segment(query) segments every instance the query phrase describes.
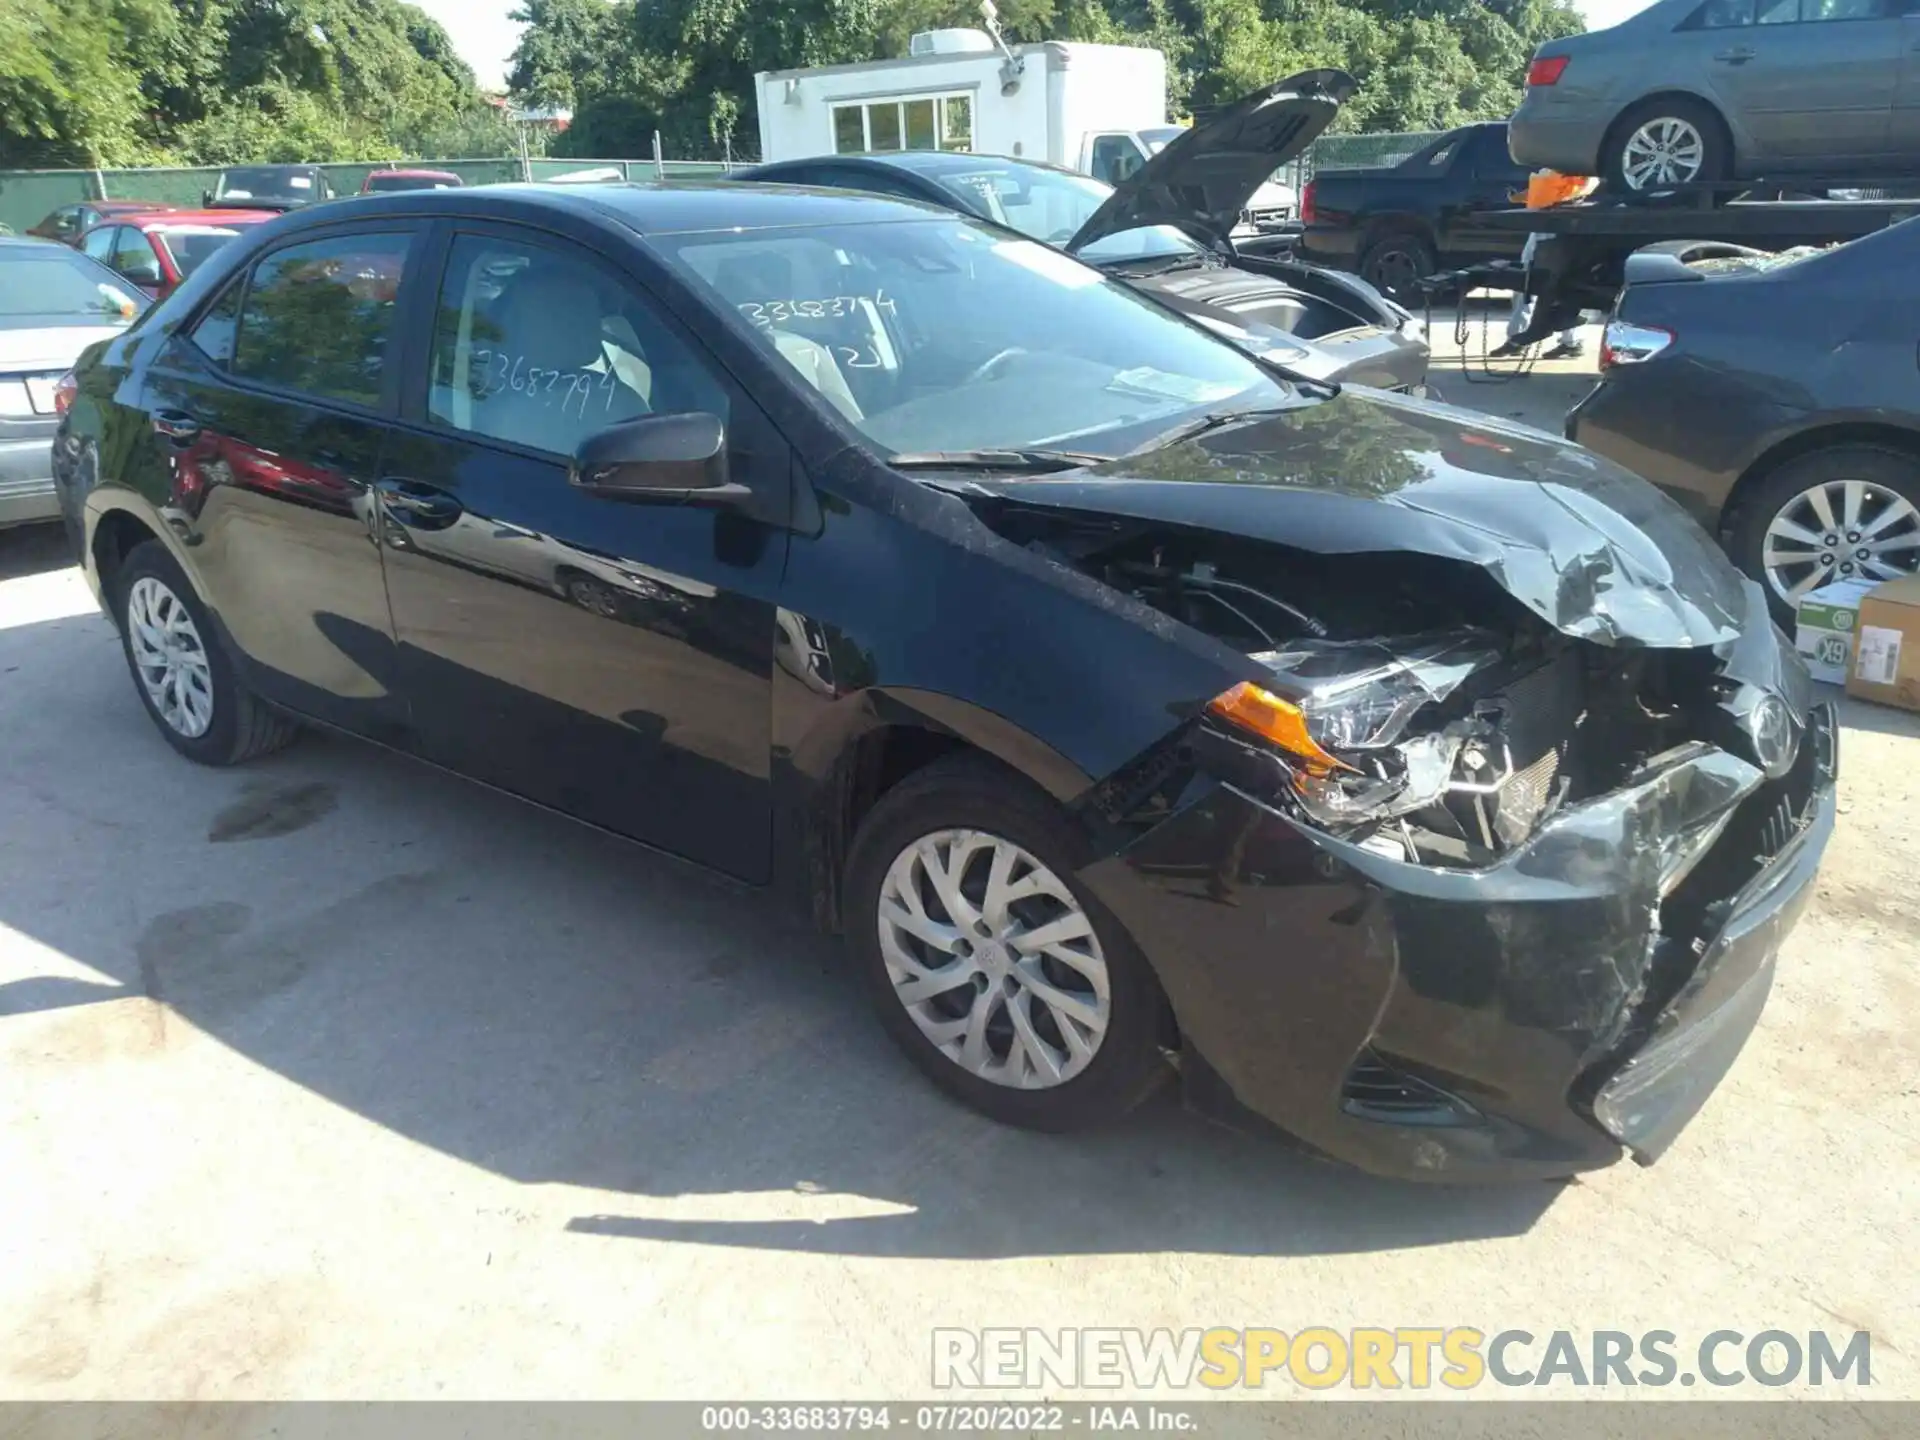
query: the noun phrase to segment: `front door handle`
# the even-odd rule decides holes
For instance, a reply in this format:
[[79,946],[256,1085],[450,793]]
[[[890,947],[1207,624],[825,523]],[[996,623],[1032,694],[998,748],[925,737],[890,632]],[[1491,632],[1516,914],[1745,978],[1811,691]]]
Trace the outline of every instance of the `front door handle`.
[[376,487],[384,507],[402,524],[426,530],[444,529],[456,522],[464,512],[464,507],[456,496],[441,488],[401,477],[385,477],[378,481]]
[[1736,48],[1716,53],[1713,58],[1717,62],[1734,65],[1741,65],[1754,58],[1755,52],[1748,48]]
[[184,446],[192,443],[201,433],[202,425],[190,415],[178,410],[164,409],[152,412],[150,420],[154,433],[177,445]]

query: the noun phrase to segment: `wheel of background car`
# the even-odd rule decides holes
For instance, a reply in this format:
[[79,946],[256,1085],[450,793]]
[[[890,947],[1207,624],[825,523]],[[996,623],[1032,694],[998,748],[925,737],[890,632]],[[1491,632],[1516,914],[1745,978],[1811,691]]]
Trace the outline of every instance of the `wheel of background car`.
[[1723,179],[1729,171],[1730,149],[1722,120],[1707,104],[1681,97],[1650,100],[1627,111],[1610,131],[1603,163],[1606,179],[1617,187],[1638,191],[1697,182],[1706,184]]
[[1390,233],[1373,241],[1363,254],[1359,268],[1360,276],[1390,298],[1403,305],[1417,304],[1422,296],[1418,282],[1437,270],[1437,261],[1432,246],[1422,237],[1411,232],[1399,231]]
[[978,383],[992,378],[997,370],[1009,359],[1029,353],[1024,347],[1009,347],[999,351],[978,366],[965,377],[964,384]]
[[217,766],[232,765],[282,748],[298,734],[295,725],[257,700],[240,681],[196,592],[171,556],[158,541],[150,540],[134,548],[115,576],[116,612],[128,664],[140,699],[164,738],[180,753],[200,763]]
[[1138,1103],[1166,1073],[1159,1047],[1166,1004],[1146,961],[1118,922],[1073,879],[1091,853],[1076,824],[1045,795],[989,762],[967,755],[934,763],[886,794],[862,824],[847,864],[843,914],[848,942],[887,1030],[908,1057],[940,1087],[995,1120],[1039,1130],[1069,1130],[1119,1117]]
[[1898,451],[1863,445],[1840,445],[1799,456],[1780,465],[1740,500],[1728,538],[1736,565],[1767,588],[1776,616],[1789,627],[1798,598],[1821,585],[1847,579],[1886,580],[1920,570],[1920,460]]

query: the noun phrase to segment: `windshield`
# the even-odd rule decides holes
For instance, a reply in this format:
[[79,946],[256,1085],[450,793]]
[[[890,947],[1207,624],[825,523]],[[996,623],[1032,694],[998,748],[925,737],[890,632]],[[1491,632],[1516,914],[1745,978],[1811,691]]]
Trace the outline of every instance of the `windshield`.
[[237,236],[236,229],[211,226],[177,226],[148,232],[154,239],[164,246],[182,278],[190,275],[207,259]]
[[654,237],[653,244],[747,319],[764,343],[885,452],[1063,448],[1103,455],[1123,454],[1189,418],[1213,411],[1283,404],[1293,393],[1257,363],[1118,283],[1058,251],[958,218]]
[[[981,163],[962,172],[941,173],[930,177],[969,208],[981,210],[998,223],[1054,245],[1064,245],[1071,240],[1113,192],[1113,187],[1090,176],[983,157]],[[1093,262],[1203,254],[1203,247],[1172,226],[1144,226],[1102,238],[1076,252]]]
[[125,323],[145,309],[145,301],[101,267],[70,250],[38,246],[0,251],[0,331],[61,326],[105,326]]
[[257,199],[308,200],[314,198],[315,188],[312,175],[274,167],[237,167],[221,172],[214,195],[219,199]]

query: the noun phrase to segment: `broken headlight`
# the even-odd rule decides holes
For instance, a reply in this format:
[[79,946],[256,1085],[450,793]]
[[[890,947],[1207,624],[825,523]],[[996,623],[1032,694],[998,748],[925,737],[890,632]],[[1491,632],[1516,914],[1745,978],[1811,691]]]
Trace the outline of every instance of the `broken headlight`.
[[1503,653],[1495,637],[1485,631],[1463,630],[1391,640],[1356,642],[1303,640],[1251,657],[1273,672],[1273,689],[1245,682],[1217,698],[1210,708],[1222,718],[1275,744],[1289,756],[1293,790],[1309,815],[1323,823],[1344,824],[1393,818],[1431,805],[1455,783],[1455,771],[1484,728],[1468,716],[1406,736],[1415,716],[1446,701],[1467,679],[1497,663]]

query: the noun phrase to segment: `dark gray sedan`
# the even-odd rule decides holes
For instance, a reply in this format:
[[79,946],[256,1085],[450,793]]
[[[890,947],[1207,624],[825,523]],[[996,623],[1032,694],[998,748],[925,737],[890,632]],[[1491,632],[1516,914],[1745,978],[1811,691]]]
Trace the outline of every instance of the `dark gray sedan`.
[[1681,241],[1635,255],[1601,355],[1602,381],[1567,417],[1566,436],[1633,469],[1668,491],[1724,541],[1738,567],[1767,585],[1777,615],[1788,618],[1798,597],[1832,579],[1890,579],[1920,569],[1920,378],[1915,361],[1920,305],[1905,280],[1920,263],[1920,221],[1910,221],[1848,244],[1796,257],[1710,255]]
[[1632,191],[1785,172],[1911,169],[1920,158],[1920,72],[1913,49],[1920,36],[1920,16],[1908,16],[1909,0],[1660,0],[1611,29],[1548,41],[1535,51],[1524,100],[1511,121],[1510,144],[1514,160],[1576,174],[1599,175]]

